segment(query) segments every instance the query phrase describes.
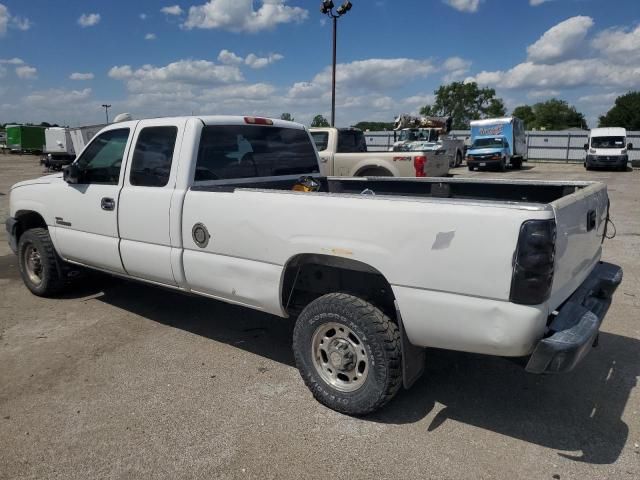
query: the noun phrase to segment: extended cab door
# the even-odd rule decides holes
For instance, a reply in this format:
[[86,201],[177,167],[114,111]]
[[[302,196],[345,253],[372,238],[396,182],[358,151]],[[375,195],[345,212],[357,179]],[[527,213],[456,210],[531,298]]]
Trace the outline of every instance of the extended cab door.
[[[186,120],[153,119],[140,122],[133,139],[130,158],[127,167],[119,202],[119,215],[120,251],[125,270],[131,276],[169,285],[176,285],[171,263],[172,241],[170,232],[171,202],[176,182],[177,162]],[[180,245],[179,239],[174,239],[176,245]]]
[[135,126],[135,122],[128,122],[124,124],[114,124],[94,138],[76,161],[79,171],[79,182],[75,184],[60,183],[51,199],[55,220],[54,233],[57,250],[64,259],[118,273],[124,273],[118,247],[117,203],[124,169],[123,164],[130,145],[131,134]]

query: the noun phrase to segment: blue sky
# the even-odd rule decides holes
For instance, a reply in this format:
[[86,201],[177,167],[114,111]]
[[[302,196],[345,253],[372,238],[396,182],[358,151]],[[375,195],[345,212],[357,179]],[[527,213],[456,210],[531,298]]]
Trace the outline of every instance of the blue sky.
[[[111,103],[113,113],[129,112],[138,117],[186,114],[251,114],[278,116],[285,111],[306,124],[316,114],[330,115],[331,24],[319,12],[320,0],[161,0],[0,0],[0,121],[47,121],[74,125],[103,122],[104,114],[101,103]],[[433,100],[433,90],[451,80],[473,80],[496,89],[509,108],[554,97],[565,99],[583,111],[591,124],[612,105],[616,95],[640,88],[640,6],[636,0],[352,0],[353,9],[339,21],[337,123],[344,126],[362,120],[391,121],[397,113],[412,113]]]

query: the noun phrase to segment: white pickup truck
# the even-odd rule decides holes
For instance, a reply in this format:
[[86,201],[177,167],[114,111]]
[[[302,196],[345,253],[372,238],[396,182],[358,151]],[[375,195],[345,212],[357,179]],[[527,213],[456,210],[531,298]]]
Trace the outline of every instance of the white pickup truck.
[[6,225],[25,285],[36,295],[51,296],[69,286],[80,266],[252,308],[282,317],[294,317],[293,350],[302,377],[319,402],[346,414],[369,414],[390,400],[402,385],[408,388],[424,369],[425,346],[509,357],[528,357],[527,371],[537,373],[569,372],[591,348],[623,273],[619,267],[599,261],[610,208],[605,184],[594,182],[546,182],[457,179],[347,178],[320,176],[317,153],[307,130],[300,124],[263,118],[211,116],[129,121],[106,126],[64,172],[14,184],[10,193],[10,216]]
[[379,176],[410,177],[445,177],[449,171],[449,158],[445,150],[427,152],[418,150],[398,152],[368,152],[365,137],[361,130],[353,128],[311,128],[310,131],[320,156],[321,173],[326,176],[368,177]]

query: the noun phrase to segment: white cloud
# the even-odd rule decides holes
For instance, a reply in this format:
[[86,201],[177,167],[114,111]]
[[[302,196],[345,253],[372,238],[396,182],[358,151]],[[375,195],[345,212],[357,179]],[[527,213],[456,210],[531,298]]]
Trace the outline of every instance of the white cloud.
[[144,21],[148,18],[148,17],[146,13],[141,13],[140,15],[139,13],[139,18]]
[[538,63],[552,63],[568,59],[574,54],[582,49],[584,41],[589,29],[594,25],[593,18],[585,16],[576,16],[559,23],[545,32],[536,42],[527,48],[528,56],[529,60]]
[[161,12],[167,15],[179,16],[183,14],[184,12],[182,8],[178,5],[174,5],[172,6],[168,6],[161,8]]
[[12,16],[8,8],[4,4],[0,3],[0,37],[5,36],[9,27],[14,28],[23,31],[29,30],[32,25],[31,21],[27,18],[19,16]]
[[[418,78],[423,78],[436,71],[436,69],[429,60],[419,60],[404,58],[397,58],[393,59],[371,59],[356,61],[349,63],[337,65],[336,80],[339,87],[381,92],[404,85]],[[330,85],[331,79],[331,67],[329,66],[314,77],[312,83],[317,85],[324,86]]]
[[20,65],[22,65],[25,63],[22,59],[15,57],[14,58],[8,59],[0,59],[0,64]]
[[632,88],[637,85],[637,80],[640,76],[640,65],[616,65],[599,58],[578,60],[569,60],[551,65],[528,62],[522,63],[506,71],[481,72],[474,77],[470,77],[465,81],[475,81],[481,84],[510,89],[525,88],[533,88],[552,89],[586,86],[607,86]]
[[532,90],[527,93],[527,97],[531,99],[551,98],[560,96],[560,91],[552,89],[542,89],[540,90]]
[[245,59],[228,50],[224,49],[220,51],[218,57],[218,61],[224,64],[229,65],[239,65],[243,63]]
[[531,0],[529,1],[530,5],[535,7],[552,0]]
[[25,97],[24,100],[26,104],[40,109],[45,108],[65,107],[66,108],[74,107],[80,102],[85,101],[91,96],[92,90],[89,88],[81,90],[71,90],[53,89],[42,91],[37,91],[30,94]]
[[6,67],[0,65],[0,78],[2,78],[6,75],[7,71]]
[[144,38],[146,39],[144,40],[156,40],[157,38],[156,34],[154,33],[147,33]]
[[477,11],[482,0],[444,0],[444,2],[458,11],[467,12],[473,13]]
[[459,80],[465,77],[469,70],[472,64],[472,62],[464,59],[460,57],[455,56],[447,59],[443,64],[443,68],[447,73],[443,78],[444,83],[449,83],[453,81]]
[[8,10],[6,6],[2,4],[0,4],[0,36],[4,36],[6,34],[8,25],[10,20],[10,15]]
[[608,58],[625,62],[631,59],[637,60],[640,59],[640,24],[635,29],[615,28],[610,29],[600,32],[592,42],[592,45]]
[[26,65],[22,65],[15,68],[16,75],[21,79],[27,79],[25,80],[33,79],[37,78],[37,68]]
[[112,67],[107,75],[113,79],[125,81],[129,90],[133,92],[150,91],[169,91],[191,85],[207,85],[224,84],[244,81],[243,76],[237,66],[225,65],[218,65],[206,60],[180,60],[161,67],[157,67],[150,65],[146,65],[134,70],[128,65]]
[[68,77],[72,80],[81,81],[91,80],[95,78],[93,73],[85,73],[74,72]]
[[614,92],[604,93],[599,92],[599,93],[592,94],[581,96],[578,100],[578,102],[601,106],[603,105],[607,106],[612,104],[622,93],[618,92]]
[[100,14],[94,13],[88,14],[83,14],[78,18],[78,23],[81,27],[85,28],[97,25],[100,21],[101,17]]
[[272,29],[279,24],[291,23],[293,22],[300,23],[308,18],[308,11],[299,7],[292,7],[285,5],[285,0],[260,0],[258,10],[254,9],[253,0],[209,0],[207,3],[190,7],[187,19],[183,24],[183,28],[190,29],[196,28],[207,29],[214,29],[218,28],[236,32],[248,32],[253,33],[263,30]]
[[259,57],[251,52],[245,59],[244,63],[248,66],[253,69],[259,69],[263,68],[284,58],[282,54],[270,54],[266,57]]

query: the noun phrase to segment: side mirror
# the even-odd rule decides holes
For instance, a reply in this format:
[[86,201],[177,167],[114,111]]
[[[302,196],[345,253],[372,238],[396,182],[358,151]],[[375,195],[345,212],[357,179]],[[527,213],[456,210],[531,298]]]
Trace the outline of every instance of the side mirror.
[[588,151],[589,147],[589,145],[585,143],[583,148],[584,148],[585,151]]
[[628,143],[627,148],[627,150],[633,150],[633,145],[632,143]]
[[75,162],[66,167],[63,171],[63,177],[64,181],[70,184],[75,184],[79,183],[80,175],[80,169]]

